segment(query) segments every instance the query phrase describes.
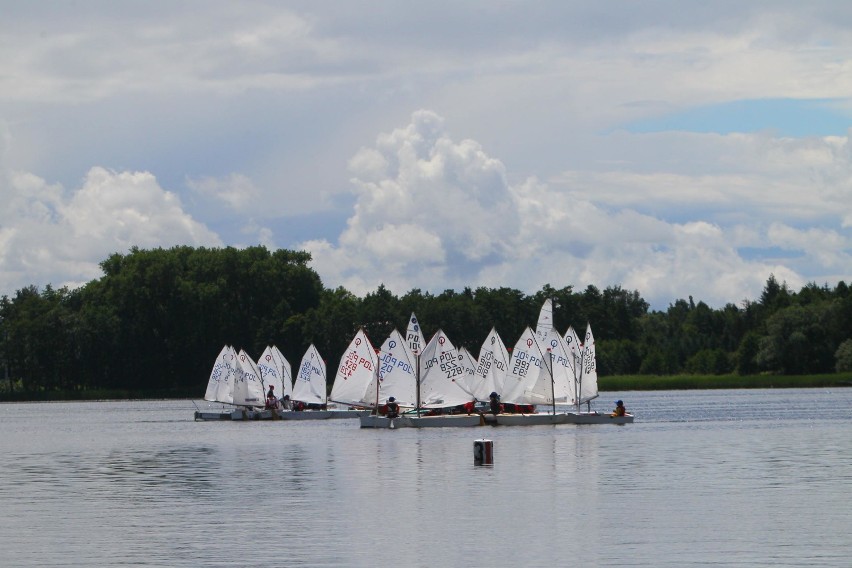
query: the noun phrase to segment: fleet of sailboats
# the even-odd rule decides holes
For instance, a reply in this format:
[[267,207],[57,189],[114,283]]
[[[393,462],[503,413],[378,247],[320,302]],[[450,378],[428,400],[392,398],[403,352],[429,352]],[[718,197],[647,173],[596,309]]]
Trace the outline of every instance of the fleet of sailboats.
[[[245,351],[223,346],[211,371],[204,399],[224,405],[221,411],[196,411],[196,420],[245,419],[275,419],[292,420],[358,417],[362,427],[371,428],[565,424],[631,423],[634,415],[619,416],[591,411],[591,403],[598,395],[595,343],[590,324],[581,343],[572,326],[562,335],[553,325],[553,302],[549,299],[544,302],[535,329],[527,327],[510,352],[494,328],[484,340],[477,358],[463,347],[456,348],[444,331],[439,329],[425,344],[418,320],[412,312],[405,335],[394,329],[377,350],[363,329],[359,329],[342,355],[329,393],[326,377],[326,365],[315,345],[309,345],[291,382],[290,364],[276,346],[267,346],[256,363]],[[385,412],[388,402],[393,400],[404,412],[390,419]],[[276,401],[286,397],[292,405],[266,404],[266,392],[273,393]],[[493,396],[500,403],[500,411],[487,410],[482,405]]]

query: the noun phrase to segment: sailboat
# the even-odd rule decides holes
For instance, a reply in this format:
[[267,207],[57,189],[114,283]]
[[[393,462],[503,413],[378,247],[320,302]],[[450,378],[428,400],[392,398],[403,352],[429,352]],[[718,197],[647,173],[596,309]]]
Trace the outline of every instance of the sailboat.
[[536,425],[565,424],[566,414],[556,412],[555,404],[554,355],[550,350],[542,350],[537,338],[537,334],[528,326],[513,348],[509,369],[504,385],[504,392],[501,399],[504,404],[525,405],[550,405],[552,412],[514,413],[510,414],[484,415],[487,423],[502,425]]
[[540,311],[536,326],[536,330],[537,339],[543,344],[547,338],[548,333],[554,328],[553,317],[553,304],[552,299],[548,298],[544,302]]
[[258,419],[265,403],[265,393],[261,373],[256,363],[242,348],[237,355],[235,362],[236,376],[233,391],[233,404],[238,407],[231,414],[232,420]]
[[[233,405],[233,390],[235,375],[235,365],[236,353],[233,347],[225,345],[220,352],[215,361],[209,377],[207,388],[203,399],[210,402],[217,402],[229,405]],[[208,410],[204,411],[197,409],[195,413],[195,420],[231,420],[231,411],[223,409],[218,411]]]
[[407,414],[402,417],[403,425],[414,427],[479,426],[483,423],[480,415],[454,414],[443,413],[448,409],[461,406],[470,401],[473,395],[465,388],[467,373],[462,358],[443,330],[438,330],[426,345],[418,359],[418,403],[414,414]]
[[379,367],[372,383],[368,389],[372,391],[375,402],[373,412],[363,414],[359,417],[361,428],[388,428],[402,426],[402,417],[393,419],[381,415],[378,410],[381,405],[387,404],[389,398],[393,397],[401,409],[406,408],[415,408],[417,404],[417,394],[415,368],[412,358],[412,349],[398,330],[394,329],[382,345],[379,351]]
[[[574,352],[577,357],[576,374],[576,389],[577,395],[575,411],[567,413],[568,422],[576,424],[599,424],[604,423],[625,424],[634,422],[634,415],[628,413],[623,416],[614,416],[610,413],[600,413],[589,410],[590,401],[599,396],[598,392],[595,343],[590,324],[587,324],[585,339],[584,343]],[[587,411],[583,412],[581,408],[582,403],[587,405]],[[574,333],[572,341],[576,345],[576,333]],[[573,329],[568,330],[573,334]]]
[[377,375],[378,358],[374,349],[363,329],[359,329],[341,358],[329,398],[333,402],[341,404],[359,406],[370,406],[375,404],[375,393],[371,389]]
[[[313,409],[297,410],[281,412],[280,417],[285,420],[307,420],[345,418],[355,418],[359,415],[359,411],[344,409],[328,408],[326,365],[315,346],[311,344],[302,358],[298,372],[294,380],[292,400],[296,403],[313,406]],[[362,335],[355,338],[363,342],[366,336]],[[350,351],[346,352],[343,357],[347,357]],[[360,346],[356,350],[361,353]]]
[[480,401],[488,400],[490,393],[495,392],[499,393],[503,391],[505,379],[508,371],[510,358],[506,348],[496,329],[492,328],[482,345],[471,385],[473,396]]
[[471,362],[466,362],[464,354],[460,354],[443,331],[439,330],[420,353],[420,329],[412,313],[405,340],[395,330],[382,346],[380,360],[378,398],[379,404],[384,404],[391,395],[401,407],[407,407],[413,402],[413,409],[392,420],[377,414],[364,415],[360,418],[361,428],[384,428],[470,426],[478,426],[483,423],[480,415],[450,414],[432,414],[439,410],[462,405],[471,399],[471,395],[464,385]]

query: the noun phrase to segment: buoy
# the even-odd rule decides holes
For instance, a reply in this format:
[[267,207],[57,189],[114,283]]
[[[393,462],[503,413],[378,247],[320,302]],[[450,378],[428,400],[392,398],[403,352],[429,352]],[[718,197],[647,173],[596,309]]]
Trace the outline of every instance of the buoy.
[[493,465],[493,440],[485,439],[474,440],[473,450],[474,454],[474,465]]

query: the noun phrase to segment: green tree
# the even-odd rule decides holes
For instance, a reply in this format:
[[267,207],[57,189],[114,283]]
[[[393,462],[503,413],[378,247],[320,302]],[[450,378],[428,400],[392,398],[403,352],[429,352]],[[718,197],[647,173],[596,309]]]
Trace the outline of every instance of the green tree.
[[839,373],[852,371],[852,339],[848,339],[842,342],[835,353],[835,371]]

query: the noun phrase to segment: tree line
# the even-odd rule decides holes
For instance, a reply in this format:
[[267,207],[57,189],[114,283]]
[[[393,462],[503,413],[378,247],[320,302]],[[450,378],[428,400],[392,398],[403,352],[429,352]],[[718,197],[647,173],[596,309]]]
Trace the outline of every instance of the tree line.
[[733,374],[822,374],[852,370],[852,294],[843,280],[833,287],[811,283],[796,292],[770,274],[760,298],[713,309],[691,297],[673,302],[665,311],[652,311],[638,292],[611,286],[601,290],[591,284],[579,291],[570,285],[558,289],[548,285],[530,296],[514,288],[467,288],[435,294],[414,289],[399,297],[383,286],[359,298],[343,288],[327,289],[310,265],[310,253],[285,250],[180,247],[131,251],[127,254],[113,254],[100,264],[104,276],[77,289],[29,286],[0,299],[0,355],[3,391],[37,392],[103,389],[202,394],[215,357],[226,343],[257,357],[267,345],[277,345],[295,368],[312,342],[328,362],[330,381],[342,353],[360,326],[378,347],[395,327],[404,332],[411,312],[417,315],[426,338],[443,328],[456,346],[464,346],[475,356],[492,325],[510,347],[528,325],[534,327],[545,298],[554,300],[553,322],[562,333],[571,324],[581,335],[589,321],[595,334],[599,375]]

